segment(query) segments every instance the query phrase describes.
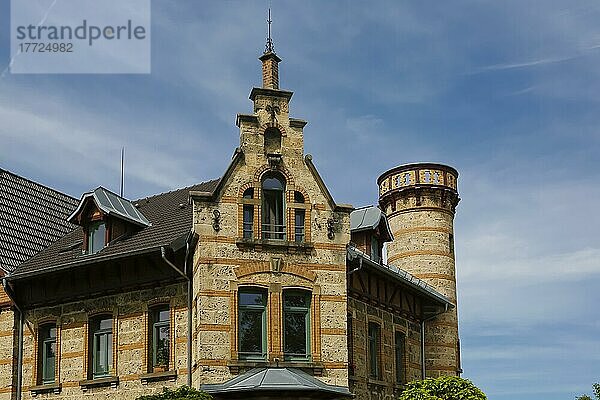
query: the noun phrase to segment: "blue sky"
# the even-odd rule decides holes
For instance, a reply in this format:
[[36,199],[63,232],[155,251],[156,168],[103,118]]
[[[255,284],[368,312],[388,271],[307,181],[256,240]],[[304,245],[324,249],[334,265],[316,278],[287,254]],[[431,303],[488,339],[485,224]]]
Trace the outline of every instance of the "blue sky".
[[[600,240],[600,168],[600,3],[591,0],[497,1],[456,0],[451,2],[429,1],[273,1],[273,36],[279,57],[281,87],[295,91],[290,114],[308,120],[304,143],[337,201],[358,206],[377,202],[376,177],[390,167],[407,162],[434,161],[450,164],[460,170],[459,187],[461,195],[455,226],[463,367],[465,373],[494,400],[573,399],[575,395],[591,391],[591,383],[600,381]],[[264,49],[266,1],[156,1],[152,3],[152,74],[146,75],[4,75],[0,80],[0,167],[76,196],[101,184],[118,191],[120,147],[126,146],[126,197],[136,198],[221,176],[239,142],[235,113],[251,113],[250,88],[260,84],[259,56]],[[0,0],[0,70],[4,70],[9,61],[8,0]]]

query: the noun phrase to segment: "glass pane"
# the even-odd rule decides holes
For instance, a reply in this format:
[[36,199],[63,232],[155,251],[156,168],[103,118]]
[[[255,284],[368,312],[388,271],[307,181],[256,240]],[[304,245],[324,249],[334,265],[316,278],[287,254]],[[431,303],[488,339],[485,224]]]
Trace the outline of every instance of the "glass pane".
[[306,317],[306,313],[286,313],[284,317],[284,330],[285,334],[284,341],[284,353],[292,355],[306,355],[307,353]]
[[48,331],[48,337],[51,338],[56,338],[56,331],[57,333],[56,327],[50,327]]
[[44,382],[53,382],[55,378],[55,373],[56,341],[46,341],[43,346],[43,376],[42,378]]
[[169,326],[164,324],[156,325],[154,331],[155,352],[154,359],[154,366],[167,366],[169,362],[169,341],[170,343],[169,334]]
[[110,318],[106,319],[103,319],[99,321],[99,330],[103,330],[112,329],[112,319]]
[[93,224],[89,229],[88,246],[88,252],[92,254],[100,250],[104,247],[105,241],[105,237],[106,229],[104,223]]
[[297,307],[308,308],[309,303],[308,296],[304,294],[300,293],[284,293],[284,307]]
[[242,305],[265,305],[265,297],[263,293],[256,293],[240,292],[239,295],[239,304]]
[[273,190],[282,191],[284,190],[284,186],[282,181],[277,178],[272,177],[274,178],[268,178],[263,181],[263,189],[268,190]]
[[253,353],[261,356],[263,352],[262,343],[263,345],[263,311],[254,311],[240,310],[239,321],[239,345],[241,353]]
[[170,317],[168,308],[167,310],[162,310],[158,311],[158,317],[156,322],[162,322],[169,321]]

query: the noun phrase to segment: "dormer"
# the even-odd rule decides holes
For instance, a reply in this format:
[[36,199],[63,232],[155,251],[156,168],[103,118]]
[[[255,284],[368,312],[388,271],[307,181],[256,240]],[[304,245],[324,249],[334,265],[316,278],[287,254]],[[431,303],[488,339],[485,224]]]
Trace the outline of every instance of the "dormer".
[[95,254],[111,243],[151,225],[144,215],[128,200],[100,186],[93,191],[83,195],[76,210],[69,216],[68,221],[82,227],[84,232],[82,254]]
[[351,234],[351,241],[359,249],[369,256],[374,262],[382,263],[383,244],[392,241],[393,237],[386,216],[378,207],[372,206],[368,206],[352,211],[350,216]]

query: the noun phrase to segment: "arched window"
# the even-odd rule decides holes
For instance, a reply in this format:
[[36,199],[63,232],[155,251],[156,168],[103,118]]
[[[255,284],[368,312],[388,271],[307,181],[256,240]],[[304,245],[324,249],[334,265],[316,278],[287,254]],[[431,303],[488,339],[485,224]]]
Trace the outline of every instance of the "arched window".
[[302,359],[307,360],[310,356],[310,303],[311,299],[310,292],[304,290],[288,289],[283,291],[283,334],[284,356],[287,359]]
[[[254,205],[250,204],[243,204],[243,239],[251,239],[253,236],[253,231],[254,209]],[[249,188],[244,191],[243,196],[244,199],[254,199],[254,188]]]
[[[305,215],[306,213],[304,208],[296,208],[294,211],[294,240],[297,242],[303,242],[305,239]],[[295,191],[294,194],[294,202],[296,203],[303,204],[305,201],[304,197],[301,192]]]
[[267,351],[266,318],[267,291],[260,288],[240,288],[238,295],[238,319],[239,323],[238,330],[238,349],[239,357],[243,359],[265,360]]
[[264,133],[264,148],[266,154],[277,154],[281,152],[281,132],[277,128],[269,127]]
[[57,330],[55,322],[39,326],[38,337],[38,383],[43,384],[54,383],[55,379],[56,355],[57,345],[56,341],[57,337]]
[[285,182],[279,175],[271,174],[267,174],[263,180],[262,185],[262,239],[269,239],[285,240],[285,206],[284,202]]

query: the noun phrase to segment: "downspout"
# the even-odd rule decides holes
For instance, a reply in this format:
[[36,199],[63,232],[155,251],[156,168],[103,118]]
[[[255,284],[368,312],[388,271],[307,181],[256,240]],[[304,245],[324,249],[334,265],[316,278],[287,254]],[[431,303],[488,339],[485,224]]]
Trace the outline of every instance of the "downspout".
[[17,374],[16,395],[16,399],[21,399],[22,385],[22,377],[23,355],[23,336],[24,314],[21,308],[20,308],[15,300],[15,296],[4,277],[2,280],[2,285],[6,294],[8,295],[18,313],[19,317],[18,330],[18,344],[17,367]]
[[184,273],[166,257],[166,253],[165,246],[161,247],[161,256],[164,261],[168,265],[180,275],[186,279],[187,283],[188,310],[187,333],[187,366],[188,370],[187,379],[188,388],[192,386],[191,366],[191,353],[192,341],[191,334],[192,326],[191,315],[192,313],[191,308],[192,282],[187,273],[187,268],[189,255],[190,241],[193,236],[191,231],[186,240],[186,254],[184,264]]
[[444,311],[433,315],[428,318],[423,319],[421,322],[421,370],[422,380],[426,379],[425,353],[425,322],[432,320],[438,316],[448,311],[448,303],[445,303]]

